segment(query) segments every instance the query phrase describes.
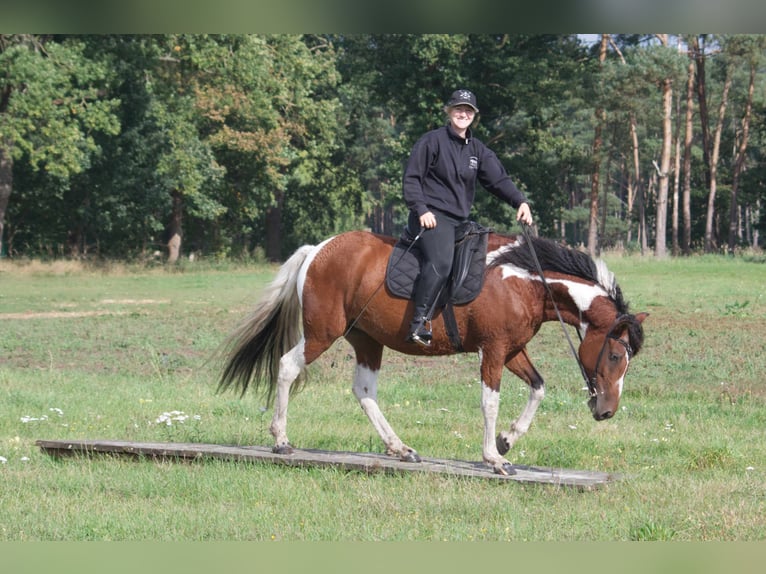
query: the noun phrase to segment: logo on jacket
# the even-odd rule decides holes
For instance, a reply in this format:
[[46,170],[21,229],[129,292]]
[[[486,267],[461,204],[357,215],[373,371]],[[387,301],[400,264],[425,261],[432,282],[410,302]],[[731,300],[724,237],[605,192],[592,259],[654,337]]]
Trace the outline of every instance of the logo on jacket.
[[469,159],[469,169],[474,170],[478,169],[478,158],[472,155]]

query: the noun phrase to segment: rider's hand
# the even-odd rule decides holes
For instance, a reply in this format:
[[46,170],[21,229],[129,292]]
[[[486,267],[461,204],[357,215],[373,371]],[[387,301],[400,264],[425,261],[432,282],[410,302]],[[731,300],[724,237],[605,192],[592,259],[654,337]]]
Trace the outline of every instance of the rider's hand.
[[419,221],[422,228],[429,229],[436,227],[437,224],[436,219],[433,213],[429,211],[425,213],[419,217]]
[[531,226],[533,221],[530,208],[528,203],[522,203],[518,208],[516,220],[524,223]]

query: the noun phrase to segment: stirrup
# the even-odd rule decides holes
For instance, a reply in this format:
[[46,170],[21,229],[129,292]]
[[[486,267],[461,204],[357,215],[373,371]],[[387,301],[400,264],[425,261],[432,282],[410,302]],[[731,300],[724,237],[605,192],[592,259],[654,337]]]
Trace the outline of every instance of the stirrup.
[[431,321],[424,317],[415,330],[410,335],[407,340],[410,342],[414,342],[422,346],[427,347],[431,345],[432,338]]

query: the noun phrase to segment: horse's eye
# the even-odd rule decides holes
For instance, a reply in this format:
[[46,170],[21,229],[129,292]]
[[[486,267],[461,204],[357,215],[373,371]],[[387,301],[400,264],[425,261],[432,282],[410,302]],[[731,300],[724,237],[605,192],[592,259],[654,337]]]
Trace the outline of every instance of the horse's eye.
[[615,362],[619,361],[621,357],[618,355],[610,352],[609,359],[611,362]]

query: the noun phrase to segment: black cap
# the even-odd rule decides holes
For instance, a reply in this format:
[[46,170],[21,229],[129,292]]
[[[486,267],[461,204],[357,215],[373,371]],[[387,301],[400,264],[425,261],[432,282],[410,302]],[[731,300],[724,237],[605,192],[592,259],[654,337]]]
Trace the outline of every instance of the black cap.
[[467,105],[473,108],[478,114],[479,110],[477,104],[476,96],[471,91],[464,89],[454,91],[447,103],[447,107],[454,107],[460,105]]

